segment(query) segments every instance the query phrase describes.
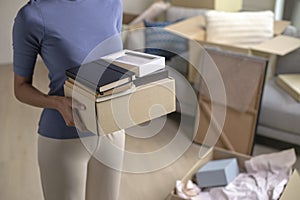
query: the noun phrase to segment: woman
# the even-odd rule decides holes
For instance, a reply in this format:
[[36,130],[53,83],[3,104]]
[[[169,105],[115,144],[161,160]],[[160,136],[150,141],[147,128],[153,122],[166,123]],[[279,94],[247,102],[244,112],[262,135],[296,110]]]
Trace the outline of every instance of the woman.
[[[121,0],[32,0],[19,10],[15,19],[13,31],[14,71],[14,89],[16,98],[22,102],[30,105],[44,108],[39,122],[38,157],[44,196],[46,200],[100,199],[109,200],[118,199],[118,193],[120,181],[120,173],[102,164],[89,154],[80,141],[78,133],[75,127],[72,112],[72,102],[71,98],[64,97],[63,84],[66,79],[65,71],[68,67],[79,66],[90,52],[100,43],[110,37],[120,33],[122,22],[122,5]],[[50,89],[49,94],[44,94],[32,85],[33,74],[37,55],[40,55],[49,71]],[[124,144],[124,131],[118,131],[105,138],[122,148]],[[84,105],[73,103],[73,109],[84,109]],[[122,154],[117,158],[122,161]]]

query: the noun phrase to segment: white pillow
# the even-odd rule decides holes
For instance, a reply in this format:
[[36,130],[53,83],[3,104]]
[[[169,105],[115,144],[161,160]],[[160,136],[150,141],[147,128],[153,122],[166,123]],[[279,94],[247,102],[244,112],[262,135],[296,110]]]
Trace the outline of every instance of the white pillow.
[[226,12],[214,11],[210,11],[206,13],[206,25],[207,31],[206,40],[209,42],[234,45],[235,46],[249,47],[260,43],[273,37],[274,16],[273,12],[269,11],[251,12]]

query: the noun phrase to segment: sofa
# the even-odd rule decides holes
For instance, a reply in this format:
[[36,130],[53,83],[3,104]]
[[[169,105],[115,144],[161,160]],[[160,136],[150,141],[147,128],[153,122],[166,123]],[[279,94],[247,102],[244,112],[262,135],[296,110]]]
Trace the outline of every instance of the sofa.
[[[294,145],[300,145],[300,103],[296,101],[275,83],[276,77],[278,74],[291,73],[300,73],[300,49],[299,49],[285,56],[279,56],[277,62],[276,67],[275,76],[265,82],[257,127],[256,135],[285,142]],[[208,10],[206,9],[185,8],[181,7],[172,6],[166,10],[164,14],[164,20],[169,21],[174,21],[179,19],[191,17],[199,15],[205,15]],[[145,46],[145,34],[143,30],[138,30],[127,35],[124,46],[125,48],[137,50]],[[167,65],[170,66],[180,72],[183,76],[187,76],[188,70],[188,63],[180,57],[176,56],[167,62]],[[283,34],[300,38],[300,30],[292,26],[288,26]],[[197,102],[186,99],[184,103],[189,110],[186,114],[191,115],[195,114],[193,109],[196,105]],[[183,88],[182,84],[177,82],[176,86],[178,91],[180,91],[178,95],[182,98],[187,96],[185,88]],[[187,58],[188,56],[188,52],[181,54]]]
[[[266,81],[262,98],[261,107],[259,118],[259,121],[257,129],[257,135],[266,137],[281,141],[294,145],[300,145],[300,103],[291,97],[286,91],[279,87],[276,83],[276,79],[278,74],[300,73],[300,48],[295,51],[291,53],[284,56],[278,56],[275,68],[275,75],[270,79]],[[300,30],[292,26],[288,26],[283,34],[295,37],[300,38]]]

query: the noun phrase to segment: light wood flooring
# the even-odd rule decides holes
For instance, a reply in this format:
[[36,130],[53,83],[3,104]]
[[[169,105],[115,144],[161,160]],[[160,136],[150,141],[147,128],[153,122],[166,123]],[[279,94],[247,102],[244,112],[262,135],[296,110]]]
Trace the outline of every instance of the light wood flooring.
[[[0,200],[43,200],[42,194],[41,183],[39,177],[39,171],[37,163],[37,130],[38,120],[41,110],[18,102],[13,95],[13,74],[11,65],[0,66],[0,161]],[[141,174],[134,174],[124,173],[122,176],[120,196],[120,200],[160,200],[165,199],[175,185],[175,180],[180,178],[190,169],[197,159],[200,146],[193,144],[175,163],[161,170],[149,173]],[[152,141],[137,141],[129,136],[126,142],[126,148],[131,150],[144,148],[148,150],[162,143],[163,139],[168,141],[173,136],[166,131],[164,136],[160,135],[153,137]],[[35,71],[34,84],[43,91],[47,91],[47,72],[45,68],[42,64],[38,64]],[[256,155],[262,153],[272,152],[276,150],[260,145],[255,145],[254,154]],[[298,159],[297,168],[300,169],[300,164]],[[172,122],[166,127],[172,128]]]

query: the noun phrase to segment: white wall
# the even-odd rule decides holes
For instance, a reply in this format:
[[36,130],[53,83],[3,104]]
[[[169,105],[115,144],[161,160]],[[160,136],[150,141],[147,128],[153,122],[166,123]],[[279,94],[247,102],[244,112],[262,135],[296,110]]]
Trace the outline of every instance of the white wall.
[[12,63],[12,30],[14,18],[16,14],[19,9],[20,8],[28,2],[28,0],[0,0],[0,64]]
[[284,6],[285,0],[243,0],[243,4],[242,9],[245,10],[251,10],[255,11],[264,10],[271,10],[273,11],[275,16],[275,20],[281,20],[283,17]]
[[277,0],[243,0],[243,10],[273,10],[275,5],[275,1]]
[[300,0],[296,0],[294,6],[292,13],[292,24],[298,28],[300,29]]

